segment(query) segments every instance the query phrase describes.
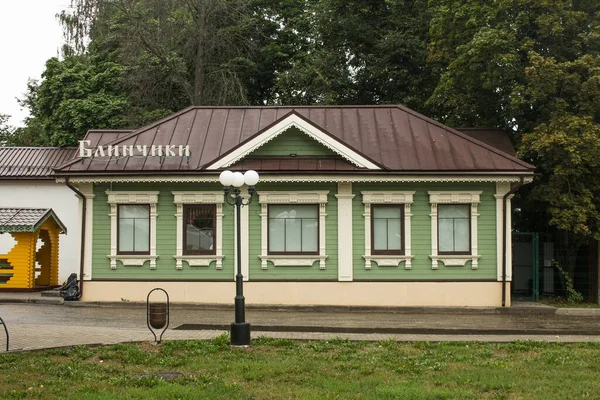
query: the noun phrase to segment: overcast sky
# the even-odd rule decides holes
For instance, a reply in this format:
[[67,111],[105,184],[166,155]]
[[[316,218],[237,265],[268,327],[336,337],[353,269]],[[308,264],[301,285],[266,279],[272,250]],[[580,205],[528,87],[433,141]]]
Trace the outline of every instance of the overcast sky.
[[27,110],[21,110],[15,98],[20,97],[25,92],[28,78],[40,79],[46,59],[56,56],[62,42],[62,32],[55,15],[69,6],[71,0],[0,0],[0,50],[3,55],[0,65],[0,113],[12,115],[9,125],[22,126],[22,121],[28,114]]

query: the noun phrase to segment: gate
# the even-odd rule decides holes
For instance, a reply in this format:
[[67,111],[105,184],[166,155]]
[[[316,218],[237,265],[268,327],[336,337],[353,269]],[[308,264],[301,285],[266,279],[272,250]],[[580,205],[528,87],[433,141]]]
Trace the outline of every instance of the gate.
[[581,293],[587,301],[597,302],[598,288],[598,266],[597,261],[596,242],[591,242],[578,246],[574,251],[572,244],[559,234],[530,232],[513,232],[512,251],[512,274],[511,295],[514,300],[522,300],[537,301],[543,298],[562,298],[566,297],[564,279],[554,263],[567,270],[571,264],[574,274],[575,289]]
[[512,299],[519,300],[528,300],[537,301],[539,298],[539,289],[540,285],[539,272],[539,233],[513,233],[512,253],[512,274],[511,295]]

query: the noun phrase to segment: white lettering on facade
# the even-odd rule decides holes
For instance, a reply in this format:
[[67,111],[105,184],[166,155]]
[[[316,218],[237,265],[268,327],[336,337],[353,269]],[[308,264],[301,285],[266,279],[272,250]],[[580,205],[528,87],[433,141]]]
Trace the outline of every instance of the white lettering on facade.
[[189,157],[191,153],[189,145],[153,145],[149,146],[145,145],[99,145],[94,148],[86,147],[91,144],[91,140],[79,140],[79,156],[83,158],[98,157],[117,157],[121,156],[126,157],[173,157]]
[[161,145],[155,146],[157,145],[152,145],[151,148],[151,156],[163,156],[162,147]]
[[97,147],[95,152],[94,153],[94,157],[103,157],[105,156],[104,147],[101,145]]
[[86,148],[85,146],[91,144],[91,141],[89,140],[80,140],[79,143],[79,156],[82,157],[90,157],[92,156],[92,152],[91,149]]
[[147,157],[148,153],[148,150],[146,145],[137,145],[136,148],[138,152],[141,152],[143,157]]
[[119,146],[108,145],[108,156],[110,157],[112,156],[119,157]]
[[176,146],[172,145],[165,145],[165,156],[169,157],[170,156],[174,157],[175,155],[175,154],[174,150]]

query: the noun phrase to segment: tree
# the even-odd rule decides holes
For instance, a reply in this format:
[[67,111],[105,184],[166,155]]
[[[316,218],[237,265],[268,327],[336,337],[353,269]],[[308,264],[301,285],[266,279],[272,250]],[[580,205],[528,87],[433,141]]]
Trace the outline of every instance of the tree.
[[62,62],[55,58],[48,59],[41,83],[34,81],[29,82],[25,98],[21,100],[21,104],[29,108],[31,116],[26,121],[24,137],[29,138],[33,145],[71,146],[84,136],[88,129],[97,128],[119,128],[128,126],[127,113],[129,106],[129,100],[120,87],[118,80],[123,68],[116,64],[85,55],[67,56]]
[[305,30],[297,29],[303,50],[297,53],[288,70],[280,72],[277,86],[280,103],[312,104],[317,103],[344,104],[364,104],[403,103],[422,112],[425,99],[430,95],[437,81],[432,69],[426,64],[429,15],[426,1],[382,0],[367,2],[356,0],[322,0],[317,2],[306,2],[303,20],[294,22]]
[[61,17],[67,35],[76,51],[83,52],[85,35],[89,33],[89,50],[95,52],[108,50],[117,62],[127,69],[127,74],[123,76],[123,82],[134,104],[146,107],[179,109],[189,105],[225,105],[248,104],[250,97],[244,79],[258,70],[254,58],[261,33],[257,28],[252,3],[248,0],[175,0],[171,1],[153,0],[73,0],[74,14],[63,13]]

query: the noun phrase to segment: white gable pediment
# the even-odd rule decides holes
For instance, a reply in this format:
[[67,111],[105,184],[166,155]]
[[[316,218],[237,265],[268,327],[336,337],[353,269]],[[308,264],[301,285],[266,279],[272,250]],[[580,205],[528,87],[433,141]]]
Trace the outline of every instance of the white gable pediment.
[[291,114],[277,122],[271,127],[235,148],[229,153],[220,158],[208,166],[206,170],[216,170],[229,167],[272,140],[277,137],[290,128],[294,127],[334,152],[355,166],[371,170],[380,170],[380,167],[358,152],[352,149],[319,128],[304,119],[297,114]]

